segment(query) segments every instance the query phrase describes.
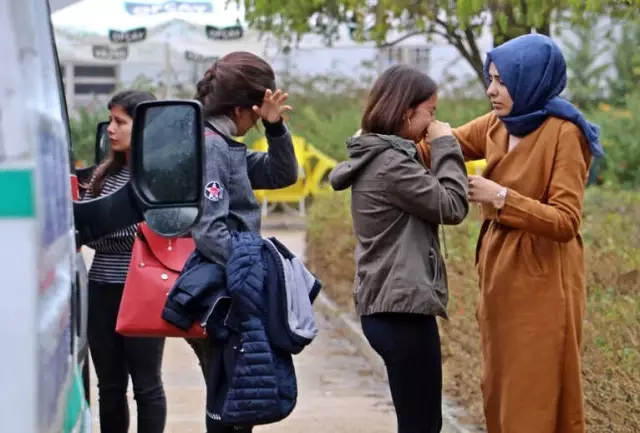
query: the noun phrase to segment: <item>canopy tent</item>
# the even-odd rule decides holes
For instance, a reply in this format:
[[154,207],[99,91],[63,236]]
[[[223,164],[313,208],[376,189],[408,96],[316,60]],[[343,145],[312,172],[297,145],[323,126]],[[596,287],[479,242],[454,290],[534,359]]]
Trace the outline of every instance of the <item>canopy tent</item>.
[[243,19],[244,13],[241,8],[227,5],[225,0],[182,0],[162,2],[162,0],[139,0],[132,2],[125,0],[83,0],[53,14],[52,21],[55,29],[66,37],[81,39],[89,35],[107,36],[112,43],[138,43],[148,41],[165,41],[177,39],[208,42],[211,49],[221,53],[241,49],[259,54],[263,53],[265,44],[260,39],[258,34],[247,29]]
[[153,0],[83,0],[56,12],[52,16],[61,62],[66,63],[91,62],[123,65],[129,62],[164,64],[165,82],[170,83],[173,65],[189,63],[210,63],[216,58],[232,51],[248,51],[263,56],[267,55],[267,39],[262,37],[256,32],[247,29],[243,21],[244,13],[242,8],[227,4],[226,0],[179,0],[173,1]]

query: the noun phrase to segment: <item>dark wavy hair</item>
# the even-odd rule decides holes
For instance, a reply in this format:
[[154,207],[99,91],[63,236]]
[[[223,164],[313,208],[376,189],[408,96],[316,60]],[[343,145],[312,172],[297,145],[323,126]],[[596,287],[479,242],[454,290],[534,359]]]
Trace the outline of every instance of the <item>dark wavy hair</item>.
[[[123,168],[127,163],[125,152],[121,152],[111,149],[109,153],[96,169],[90,187],[92,195],[94,198],[99,196],[103,186],[105,178],[109,175],[117,172]],[[139,103],[156,100],[156,97],[150,92],[135,90],[124,90],[114,95],[108,103],[108,109],[110,110],[115,107],[120,107],[133,119],[135,108]]]
[[216,61],[206,72],[204,76],[197,84],[197,92],[194,98],[203,104],[205,117],[212,117],[224,115],[233,118],[235,107],[250,109],[255,105],[261,106],[267,88],[274,91],[276,87],[275,74],[271,66],[263,58],[248,52],[239,51],[229,53]]

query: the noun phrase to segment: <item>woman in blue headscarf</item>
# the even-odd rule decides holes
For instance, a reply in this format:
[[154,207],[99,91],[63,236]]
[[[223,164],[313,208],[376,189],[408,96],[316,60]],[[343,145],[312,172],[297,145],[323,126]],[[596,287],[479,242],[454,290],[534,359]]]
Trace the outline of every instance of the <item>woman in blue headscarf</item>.
[[581,368],[582,325],[585,305],[585,278],[583,244],[579,232],[587,174],[592,157],[604,154],[599,143],[599,128],[587,121],[576,107],[559,97],[567,82],[565,60],[558,46],[547,36],[532,34],[514,39],[490,51],[485,64],[485,75],[489,85],[487,92],[494,111],[454,130],[467,160],[487,159],[487,166],[482,176],[470,176],[469,200],[480,205],[484,221],[478,242],[476,260],[480,290],[477,314],[481,333],[484,363],[482,386],[488,433],[585,433]]

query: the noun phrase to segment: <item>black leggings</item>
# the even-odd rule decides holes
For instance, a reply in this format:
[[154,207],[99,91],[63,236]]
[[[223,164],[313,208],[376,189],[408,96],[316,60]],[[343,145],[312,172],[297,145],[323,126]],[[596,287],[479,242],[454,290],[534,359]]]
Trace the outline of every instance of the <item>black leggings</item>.
[[117,316],[124,288],[124,284],[112,284],[89,281],[89,314],[88,333],[90,350],[98,381],[100,428],[101,433],[127,433],[129,429],[129,410],[126,393],[130,374],[133,384],[134,395],[137,405],[137,433],[163,433],[166,422],[167,405],[161,377],[161,369],[164,346],[164,338],[146,338],[124,337],[115,331]]
[[436,433],[441,431],[442,423],[442,370],[440,340],[436,318],[432,316],[398,313],[384,313],[365,316],[361,318],[364,333],[372,347],[382,358],[386,365],[390,390],[397,417],[398,433]]

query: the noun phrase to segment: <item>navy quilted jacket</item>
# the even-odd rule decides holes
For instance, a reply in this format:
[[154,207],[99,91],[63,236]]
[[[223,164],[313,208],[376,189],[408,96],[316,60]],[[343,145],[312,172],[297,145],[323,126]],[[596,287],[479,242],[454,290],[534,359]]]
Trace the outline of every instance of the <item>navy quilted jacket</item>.
[[227,265],[227,290],[232,300],[232,306],[227,323],[232,329],[223,350],[217,354],[213,363],[207,385],[207,427],[212,430],[215,422],[237,426],[273,423],[287,417],[294,408],[297,398],[297,383],[291,354],[275,349],[270,342],[266,331],[267,319],[267,296],[264,283],[267,270],[263,258],[264,241],[261,237],[249,232],[232,234],[232,249]]
[[[273,257],[276,255],[259,235],[249,232],[231,234],[231,252],[226,269],[226,284],[222,283],[221,267],[207,260],[196,251],[187,263],[170,294],[162,317],[183,329],[188,329],[198,315],[205,324],[212,344],[221,350],[215,350],[207,383],[207,429],[213,431],[221,425],[248,426],[277,422],[291,414],[297,400],[297,384],[291,352],[298,353],[310,341],[302,341],[286,331],[282,318],[269,312],[276,303],[269,295],[283,297],[283,290],[274,290],[277,281],[272,277],[282,273]],[[311,299],[315,298],[317,289],[308,294]],[[203,305],[209,312],[201,316]],[[275,339],[274,329],[282,330]],[[319,282],[313,288],[319,289]]]

